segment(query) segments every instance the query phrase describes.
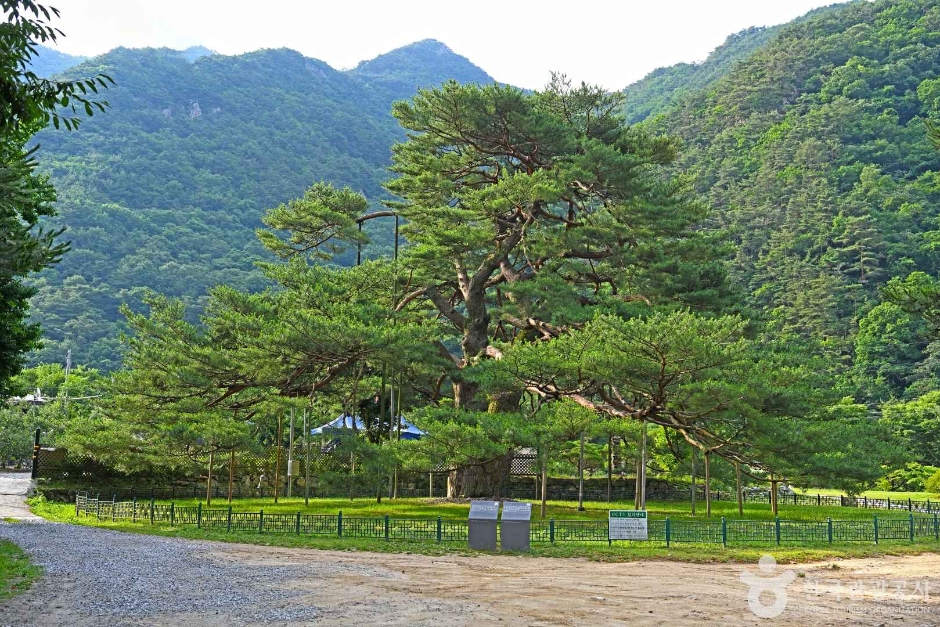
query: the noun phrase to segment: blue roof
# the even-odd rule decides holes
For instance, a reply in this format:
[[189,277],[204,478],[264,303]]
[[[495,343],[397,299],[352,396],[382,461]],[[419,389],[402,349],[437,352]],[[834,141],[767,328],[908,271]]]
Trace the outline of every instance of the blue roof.
[[[334,429],[352,429],[354,417],[344,414],[332,421],[321,426],[311,430],[311,435],[322,435],[326,431]],[[401,422],[401,439],[418,439],[424,436],[424,432],[408,422],[404,418],[400,418]],[[365,430],[365,426],[361,417],[355,416],[355,426],[357,430]]]

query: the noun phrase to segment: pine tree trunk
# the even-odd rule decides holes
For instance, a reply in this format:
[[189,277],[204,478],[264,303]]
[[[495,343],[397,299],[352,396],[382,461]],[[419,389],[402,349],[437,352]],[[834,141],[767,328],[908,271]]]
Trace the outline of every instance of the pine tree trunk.
[[736,479],[736,495],[738,504],[739,516],[743,518],[743,500],[742,477],[740,463],[736,461],[735,465]]
[[207,485],[207,492],[206,503],[207,507],[211,505],[212,472],[212,468],[214,460],[214,451],[210,451],[209,456],[208,468]]
[[610,503],[612,495],[612,436],[609,435],[607,449],[607,502]]
[[704,468],[705,490],[706,517],[711,517],[711,504],[710,475],[710,454],[707,450],[704,454]]

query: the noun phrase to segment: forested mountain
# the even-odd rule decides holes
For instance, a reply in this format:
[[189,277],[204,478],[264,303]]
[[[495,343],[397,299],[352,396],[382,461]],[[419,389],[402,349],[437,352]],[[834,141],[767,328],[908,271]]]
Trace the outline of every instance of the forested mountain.
[[753,27],[732,35],[702,63],[682,63],[657,69],[624,90],[626,97],[624,113],[628,122],[637,123],[668,110],[682,99],[704,89],[729,72],[737,61],[744,59],[769,40],[781,27]]
[[483,71],[437,42],[425,41],[388,53],[345,73],[291,50],[266,50],[233,57],[214,55],[209,50],[117,49],[74,68],[67,75],[109,74],[117,84],[106,94],[112,108],[83,122],[78,132],[39,133],[42,165],[59,191],[57,223],[67,225],[73,251],[38,279],[39,294],[33,299],[33,317],[43,325],[46,342],[35,361],[61,361],[69,347],[79,362],[107,368],[118,365],[119,303],[134,300],[142,287],[197,301],[216,285],[224,283],[247,289],[261,289],[264,285],[253,264],[262,253],[254,234],[264,210],[298,196],[313,182],[323,179],[361,191],[376,203],[381,196],[392,144],[404,136],[390,113],[392,101],[447,80],[493,82]]
[[[680,168],[691,175],[711,207],[712,225],[737,245],[729,272],[746,293],[745,306],[771,320],[781,331],[814,344],[819,352],[830,355],[871,401],[932,389],[940,346],[929,346],[920,326],[895,307],[879,304],[879,289],[889,278],[920,270],[936,276],[940,156],[924,134],[923,119],[940,116],[940,14],[937,0],[879,0],[826,7],[781,27],[746,30],[732,36],[703,63],[661,69],[627,89],[626,117],[682,141]],[[389,114],[391,102],[451,77],[464,82],[491,82],[483,71],[437,42],[424,40],[342,72],[289,50],[269,50],[233,57],[162,50],[115,50],[74,70],[76,74],[109,73],[119,85],[108,94],[113,109],[86,121],[77,133],[40,134],[44,165],[60,193],[60,222],[69,226],[73,249],[60,265],[41,276],[33,310],[48,339],[35,361],[60,360],[69,346],[80,362],[106,368],[117,365],[118,304],[134,300],[144,287],[197,302],[217,283],[258,290],[264,285],[252,263],[262,252],[253,234],[263,210],[297,196],[312,182],[323,179],[361,191],[374,203],[382,198],[390,145],[403,136]],[[387,250],[387,236],[368,249],[370,255]]]
[[39,45],[37,48],[37,56],[33,58],[29,68],[39,76],[46,78],[60,73],[85,61],[87,57],[70,55],[48,47]]
[[[747,59],[757,50],[766,44],[788,25],[779,25],[770,27],[752,27],[731,35],[701,63],[682,63],[657,69],[624,90],[626,97],[624,112],[628,123],[637,123],[671,110],[683,100],[711,87],[735,68],[736,63]],[[814,10],[790,23],[797,24],[826,12],[841,9],[840,4]]]
[[921,326],[893,305],[879,305],[880,289],[888,279],[919,269],[935,277],[940,267],[937,249],[940,208],[940,153],[926,137],[924,120],[940,116],[940,3],[935,0],[882,0],[846,4],[784,27],[727,74],[654,122],[656,128],[684,140],[681,168],[693,175],[712,206],[714,226],[729,231],[737,247],[730,273],[745,288],[751,306],[763,312],[783,334],[814,341],[819,350],[833,356],[856,381],[856,393],[872,402],[934,388],[937,384],[936,347],[928,348]]

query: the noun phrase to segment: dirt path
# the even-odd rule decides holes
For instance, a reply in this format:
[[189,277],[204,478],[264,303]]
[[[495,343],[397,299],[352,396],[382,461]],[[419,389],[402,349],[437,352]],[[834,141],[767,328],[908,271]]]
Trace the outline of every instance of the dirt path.
[[25,502],[26,497],[32,489],[32,483],[28,472],[6,472],[0,471],[0,520],[7,518],[12,519],[39,522],[45,520],[31,513]]
[[452,557],[307,550],[230,544],[148,536],[51,523],[39,524],[0,524],[0,538],[9,538],[27,550],[47,572],[31,591],[0,606],[0,625],[200,625],[448,625],[687,625],[694,623],[729,625],[787,625],[940,626],[940,554],[837,561],[835,570],[828,564],[777,567],[771,575],[783,575],[788,601],[782,614],[771,621],[759,618],[749,609],[748,586],[741,582],[741,572],[761,575],[757,565],[713,564],[699,565],[660,561],[611,564],[577,560],[502,556]]

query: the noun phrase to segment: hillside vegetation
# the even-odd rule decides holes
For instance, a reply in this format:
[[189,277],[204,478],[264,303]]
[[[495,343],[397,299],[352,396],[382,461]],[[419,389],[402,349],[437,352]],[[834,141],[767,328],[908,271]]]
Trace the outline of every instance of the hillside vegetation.
[[[254,234],[264,210],[301,194],[312,181],[323,179],[361,191],[376,202],[381,196],[392,144],[404,136],[390,113],[392,101],[453,78],[465,82],[493,82],[483,71],[438,42],[424,40],[342,72],[290,50],[266,50],[234,57],[207,55],[208,50],[118,49],[69,70],[75,76],[101,72],[112,76],[118,85],[108,92],[109,112],[90,118],[74,133],[43,132],[35,138],[42,145],[42,163],[59,192],[57,223],[67,226],[72,252],[38,279],[39,294],[33,299],[33,318],[43,325],[46,341],[33,361],[62,361],[68,347],[78,361],[110,370],[119,364],[120,303],[135,302],[144,287],[198,303],[211,287],[223,283],[257,291],[266,285],[253,265],[262,252]],[[383,247],[370,248],[372,256],[388,250],[388,236]],[[372,228],[388,231],[390,225],[377,224]]]

